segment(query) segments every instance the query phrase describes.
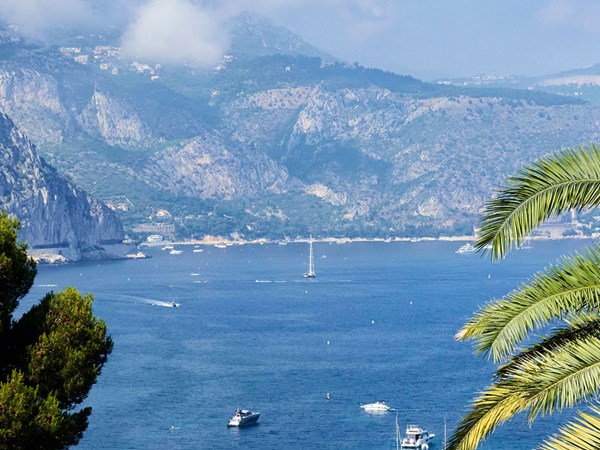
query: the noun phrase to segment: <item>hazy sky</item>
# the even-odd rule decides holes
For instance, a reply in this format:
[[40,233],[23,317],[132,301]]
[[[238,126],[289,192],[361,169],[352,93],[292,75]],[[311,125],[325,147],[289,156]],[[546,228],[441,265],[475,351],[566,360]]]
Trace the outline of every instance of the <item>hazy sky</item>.
[[56,27],[86,24],[101,26],[117,24],[124,30],[123,45],[131,55],[175,62],[183,60],[202,66],[212,64],[226,49],[228,41],[223,25],[227,18],[244,10],[252,11],[292,30],[313,45],[346,61],[426,78],[494,73],[531,75],[547,73],[600,63],[600,0],[498,0],[494,2],[482,0],[0,0],[0,17],[19,25],[26,31],[40,35]]

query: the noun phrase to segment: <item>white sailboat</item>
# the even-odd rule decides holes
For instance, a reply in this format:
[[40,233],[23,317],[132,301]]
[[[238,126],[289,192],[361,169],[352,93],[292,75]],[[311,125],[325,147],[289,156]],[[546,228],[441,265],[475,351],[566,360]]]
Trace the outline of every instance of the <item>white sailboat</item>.
[[309,268],[308,272],[304,273],[303,276],[305,278],[315,278],[316,274],[314,270],[314,266],[313,247],[313,241],[312,236],[311,234],[309,241]]

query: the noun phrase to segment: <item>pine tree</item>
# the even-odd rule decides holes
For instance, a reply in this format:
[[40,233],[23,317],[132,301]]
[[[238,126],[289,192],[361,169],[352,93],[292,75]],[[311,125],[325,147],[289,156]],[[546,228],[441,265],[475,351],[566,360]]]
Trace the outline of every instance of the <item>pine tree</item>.
[[93,297],[89,295],[82,296],[75,288],[69,287],[61,292],[48,294],[19,319],[15,321],[12,316],[21,299],[29,292],[36,274],[36,264],[27,254],[26,244],[17,242],[17,233],[21,224],[4,212],[0,212],[0,449],[63,449],[76,444],[81,438],[88,424],[91,407],[75,410],[88,395],[112,349],[112,340],[107,334],[106,323],[94,317],[92,310]]

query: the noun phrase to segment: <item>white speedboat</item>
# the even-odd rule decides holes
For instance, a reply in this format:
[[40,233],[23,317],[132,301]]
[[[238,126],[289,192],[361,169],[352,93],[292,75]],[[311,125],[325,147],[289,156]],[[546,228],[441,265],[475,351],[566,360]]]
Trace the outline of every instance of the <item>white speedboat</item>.
[[174,255],[181,254],[182,252],[182,250],[178,250],[172,249],[169,253],[169,254]]
[[258,420],[260,416],[260,412],[252,412],[254,411],[240,409],[238,408],[235,413],[229,421],[228,426],[233,427],[242,427],[255,424]]
[[467,253],[471,253],[475,252],[476,249],[475,248],[471,243],[466,243],[458,249],[457,248],[456,253],[462,254]]
[[390,406],[389,406],[383,401],[379,400],[374,403],[368,404],[364,404],[360,406],[363,410],[370,412],[383,412],[388,411],[390,410]]
[[430,433],[419,426],[415,425],[407,425],[406,436],[402,439],[401,446],[402,449],[426,449],[429,447],[429,443],[435,436],[436,434]]

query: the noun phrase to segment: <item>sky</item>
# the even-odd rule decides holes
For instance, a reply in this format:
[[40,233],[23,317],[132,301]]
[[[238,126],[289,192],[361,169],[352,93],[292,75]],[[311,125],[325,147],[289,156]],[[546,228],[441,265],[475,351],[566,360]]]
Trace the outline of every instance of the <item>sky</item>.
[[129,56],[175,63],[184,61],[199,66],[211,66],[226,52],[229,40],[224,24],[228,18],[245,10],[261,15],[299,35],[312,45],[345,61],[428,79],[491,74],[542,75],[600,63],[600,0],[498,0],[494,2],[478,0],[0,0],[0,18],[17,25],[25,33],[44,38],[50,36],[54,29],[74,26],[97,30],[116,25],[122,32],[122,46]]

